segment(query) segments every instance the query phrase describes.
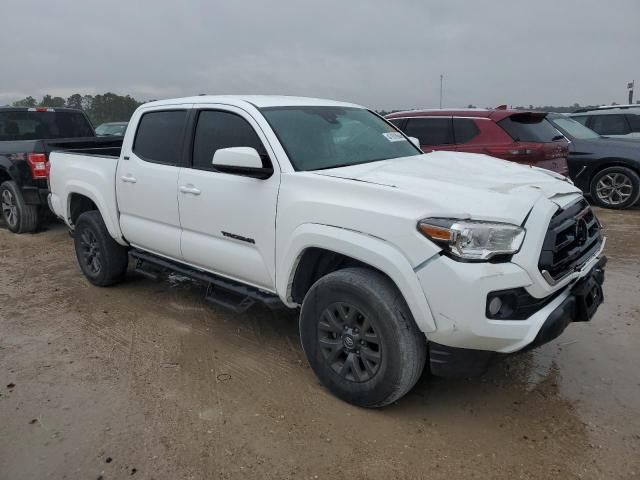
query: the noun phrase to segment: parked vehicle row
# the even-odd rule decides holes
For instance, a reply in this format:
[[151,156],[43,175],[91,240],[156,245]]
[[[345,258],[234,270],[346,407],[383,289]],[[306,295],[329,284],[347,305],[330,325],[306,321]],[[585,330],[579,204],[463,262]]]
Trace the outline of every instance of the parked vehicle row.
[[531,111],[510,110],[505,108],[490,109],[438,110],[422,110],[394,113],[385,117],[408,135],[419,138],[422,151],[446,150],[475,153],[481,153],[507,160],[548,169],[564,175],[568,174],[567,159],[569,149],[567,139],[545,121],[546,113]]
[[[486,154],[518,163],[547,169],[568,176],[599,206],[618,209],[629,208],[637,204],[640,197],[640,143],[629,138],[601,136],[575,120],[592,125],[591,114],[581,113],[569,116],[542,112],[515,110],[499,107],[494,109],[431,110],[396,112],[385,117],[408,135],[418,137],[423,151],[446,150]],[[640,108],[629,107],[611,108],[606,107],[593,113],[593,119],[614,119],[620,108],[640,113]],[[640,119],[638,115],[625,113],[625,117]]]
[[[120,150],[101,153],[54,151],[50,156],[50,207],[72,230],[79,267],[90,282],[101,287],[120,282],[133,258],[135,270],[154,279],[176,271],[207,283],[207,299],[242,312],[256,301],[300,310],[300,338],[309,363],[321,382],[337,396],[358,406],[379,407],[396,401],[411,389],[426,366],[434,375],[451,376],[480,374],[496,353],[507,354],[532,348],[559,336],[569,323],[591,319],[603,299],[604,239],[599,222],[578,188],[557,173],[458,151],[422,152],[407,136],[380,117],[359,105],[307,98],[260,96],[202,96],[147,103],[134,112]],[[497,123],[512,139],[518,130],[539,153],[541,163],[565,157],[566,143],[548,136],[550,125],[534,113],[505,115]],[[455,130],[454,118],[444,119]]]

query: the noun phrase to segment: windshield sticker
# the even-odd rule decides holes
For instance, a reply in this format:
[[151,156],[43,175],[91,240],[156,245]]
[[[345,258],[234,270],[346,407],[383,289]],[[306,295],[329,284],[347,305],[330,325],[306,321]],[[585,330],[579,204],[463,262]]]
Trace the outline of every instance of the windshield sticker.
[[405,139],[403,135],[397,132],[388,132],[382,134],[387,140],[391,142],[404,141]]

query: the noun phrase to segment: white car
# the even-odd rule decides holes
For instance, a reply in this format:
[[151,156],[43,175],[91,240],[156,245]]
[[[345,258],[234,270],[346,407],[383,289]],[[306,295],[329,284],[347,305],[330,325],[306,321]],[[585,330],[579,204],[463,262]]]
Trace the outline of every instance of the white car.
[[356,405],[374,407],[387,405],[406,394],[420,377],[426,362],[432,374],[452,376],[482,373],[495,352],[512,353],[555,339],[570,322],[590,320],[602,299],[604,241],[598,221],[580,193],[566,178],[545,170],[522,166],[482,155],[451,152],[422,153],[411,140],[379,116],[358,105],[318,99],[268,96],[202,96],[147,103],[136,110],[125,135],[120,157],[54,152],[50,159],[50,207],[73,231],[79,265],[89,281],[98,286],[114,284],[125,275],[129,258],[134,258],[137,270],[154,278],[175,270],[207,283],[207,298],[240,311],[257,301],[300,309],[300,336],[308,361],[320,380],[336,395]]

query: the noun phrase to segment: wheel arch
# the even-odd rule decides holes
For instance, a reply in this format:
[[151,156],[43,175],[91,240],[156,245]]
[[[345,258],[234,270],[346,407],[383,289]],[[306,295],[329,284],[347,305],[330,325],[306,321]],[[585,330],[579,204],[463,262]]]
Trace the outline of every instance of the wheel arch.
[[305,294],[315,281],[328,273],[344,268],[355,266],[367,267],[379,271],[390,279],[403,296],[420,330],[426,333],[436,330],[436,324],[425,295],[413,268],[406,257],[392,245],[382,239],[354,231],[332,226],[316,224],[305,224],[296,229],[287,247],[281,254],[278,261],[279,269],[276,275],[277,290],[284,302],[289,306],[294,307],[300,305]]
[[102,217],[106,227],[109,233],[116,242],[123,245],[127,245],[123,238],[118,221],[117,214],[109,215],[109,212],[115,212],[117,208],[115,201],[111,202],[107,199],[98,191],[90,185],[80,182],[69,184],[67,194],[65,198],[66,202],[64,209],[66,217],[65,220],[72,230],[78,217],[84,212],[92,210],[97,210]]

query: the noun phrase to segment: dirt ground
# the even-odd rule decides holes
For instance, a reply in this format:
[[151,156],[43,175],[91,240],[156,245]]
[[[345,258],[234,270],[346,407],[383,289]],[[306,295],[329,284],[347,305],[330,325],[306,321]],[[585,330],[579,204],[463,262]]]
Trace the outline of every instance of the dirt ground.
[[39,234],[16,236],[0,227],[0,479],[206,479],[221,478],[372,479],[410,478],[589,479],[640,478],[640,229],[640,210],[617,212],[598,210],[608,235],[606,301],[590,324],[571,324],[561,337],[535,351],[505,358],[481,378],[470,380],[442,380],[424,375],[414,390],[397,404],[377,411],[355,408],[336,399],[320,386],[307,365],[298,340],[296,314],[256,308],[245,314],[234,314],[205,303],[202,288],[187,281],[155,282],[130,274],[126,283],[105,290],[91,286],[82,276],[76,264],[71,240],[62,224],[53,224]]

